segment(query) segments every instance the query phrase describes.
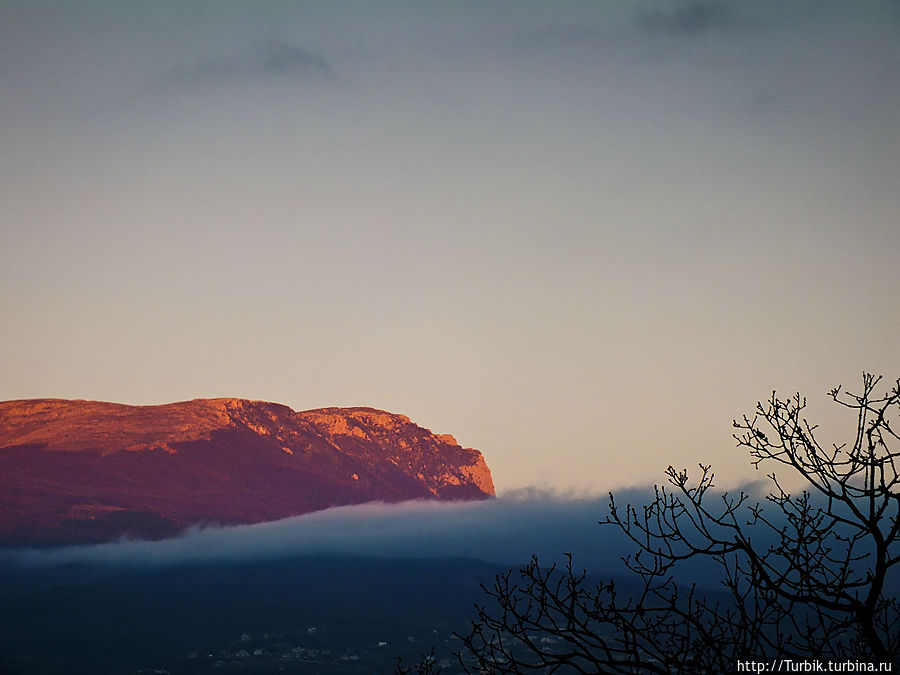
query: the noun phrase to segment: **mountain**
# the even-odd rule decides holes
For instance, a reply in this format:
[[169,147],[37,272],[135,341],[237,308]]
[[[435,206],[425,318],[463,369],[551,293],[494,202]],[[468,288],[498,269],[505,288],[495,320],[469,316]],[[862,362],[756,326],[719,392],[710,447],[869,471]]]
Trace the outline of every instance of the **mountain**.
[[464,500],[494,497],[491,474],[479,450],[462,448],[451,435],[436,435],[403,416],[371,408],[326,408],[297,412],[280,404],[222,397],[151,406],[135,406],[80,400],[40,399],[0,402],[0,545],[101,542],[125,536],[154,539],[172,536],[195,523],[243,524],[263,522],[331,507],[374,501],[396,502],[413,499]]

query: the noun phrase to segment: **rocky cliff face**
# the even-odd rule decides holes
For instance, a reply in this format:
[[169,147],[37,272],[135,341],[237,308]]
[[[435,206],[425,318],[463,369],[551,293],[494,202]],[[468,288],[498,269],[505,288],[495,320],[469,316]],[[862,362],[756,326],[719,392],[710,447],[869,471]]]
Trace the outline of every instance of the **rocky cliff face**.
[[483,499],[495,495],[490,472],[479,451],[461,447],[451,435],[435,435],[402,416],[370,408],[328,408],[298,412],[280,404],[240,399],[203,399],[157,406],[131,406],[100,402],[40,399],[0,402],[0,544],[30,544],[103,541],[124,536],[155,538],[172,536],[193,523],[237,524],[262,522],[330,507],[378,500],[391,502],[412,499]]

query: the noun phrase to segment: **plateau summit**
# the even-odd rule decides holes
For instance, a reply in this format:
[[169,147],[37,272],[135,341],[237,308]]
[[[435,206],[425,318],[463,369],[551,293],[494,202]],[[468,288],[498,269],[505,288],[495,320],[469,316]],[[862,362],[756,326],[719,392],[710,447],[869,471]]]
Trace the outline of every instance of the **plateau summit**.
[[373,501],[396,502],[418,499],[457,500],[486,499],[495,495],[490,471],[478,450],[461,447],[451,435],[437,435],[400,415],[366,407],[326,408],[297,412],[281,404],[233,398],[216,398],[149,406],[136,406],[80,400],[40,399],[0,402],[0,545],[27,545],[99,542],[124,537],[158,539],[176,535],[193,524],[248,524],[274,520],[332,507]]

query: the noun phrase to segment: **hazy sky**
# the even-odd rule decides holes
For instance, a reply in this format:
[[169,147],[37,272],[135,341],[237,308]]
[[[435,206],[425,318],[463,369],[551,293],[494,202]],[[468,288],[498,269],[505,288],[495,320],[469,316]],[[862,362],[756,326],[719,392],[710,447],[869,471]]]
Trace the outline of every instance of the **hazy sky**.
[[66,397],[146,404],[224,395],[277,401],[299,409],[333,405],[369,405],[397,412],[484,452],[500,492],[529,484],[589,492],[659,479],[665,466],[713,462],[726,485],[753,476],[745,456],[732,446],[730,421],[772,390],[805,392],[827,428],[851,431],[843,419],[830,423],[825,391],[834,384],[855,385],[863,368],[900,377],[900,3],[803,1],[663,2],[103,2],[0,0],[0,398]]

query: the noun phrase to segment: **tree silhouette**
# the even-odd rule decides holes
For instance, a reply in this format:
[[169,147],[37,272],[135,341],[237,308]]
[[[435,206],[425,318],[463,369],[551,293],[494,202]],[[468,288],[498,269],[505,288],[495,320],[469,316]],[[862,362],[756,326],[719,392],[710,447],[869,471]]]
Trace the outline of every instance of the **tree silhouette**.
[[408,668],[403,665],[402,657],[397,657],[394,671],[394,675],[440,675],[442,669],[438,664],[434,654],[434,647],[431,647],[421,658],[418,662]]
[[[897,429],[900,410],[900,379],[886,393],[878,393],[881,378],[864,373],[861,394],[849,394],[836,387],[829,395],[836,404],[855,412],[856,426],[853,443],[825,446],[816,439],[816,427],[805,419],[806,400],[799,395],[760,402],[752,415],[733,422],[738,446],[747,450],[757,468],[769,467],[770,492],[760,504],[746,494],[716,493],[711,468],[701,464],[697,480],[669,466],[666,485],[657,486],[649,505],[621,507],[610,493],[609,513],[600,524],[618,527],[637,549],[623,560],[637,582],[634,588],[594,582],[575,568],[570,555],[563,566],[542,567],[536,558],[517,571],[499,575],[485,590],[488,596],[464,641],[460,661],[466,672],[511,673],[539,672],[622,673],[717,673],[734,671],[741,661],[765,662],[770,671],[785,667],[785,660],[849,661],[895,664],[900,648],[900,610],[892,571],[900,560],[900,450]],[[685,566],[704,563],[721,577],[721,591],[702,593],[696,584],[679,583],[673,573]],[[805,487],[793,495],[775,473],[776,467],[801,478]]]

